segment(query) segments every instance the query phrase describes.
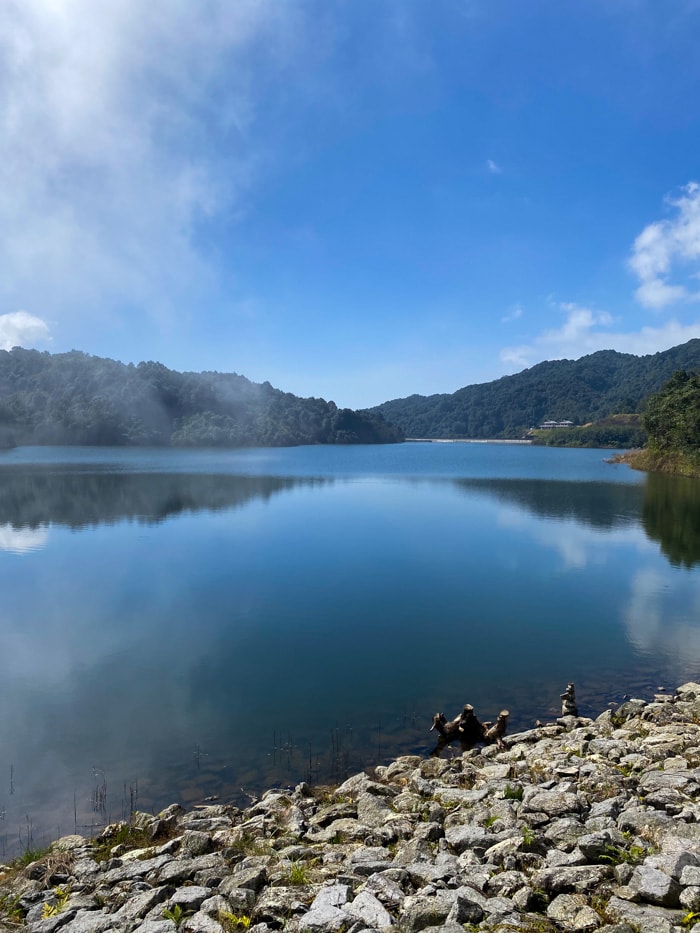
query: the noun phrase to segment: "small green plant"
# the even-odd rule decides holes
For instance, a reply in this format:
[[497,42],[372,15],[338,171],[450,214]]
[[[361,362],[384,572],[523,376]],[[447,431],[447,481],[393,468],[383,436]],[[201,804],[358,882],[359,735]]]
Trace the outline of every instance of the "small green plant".
[[237,915],[228,911],[220,910],[218,916],[219,922],[227,933],[239,933],[248,929],[251,924],[251,918],[246,915]]
[[20,855],[15,858],[11,863],[11,867],[16,868],[23,868],[37,861],[47,855],[50,851],[50,846],[42,849],[36,849],[28,848]]
[[24,921],[25,913],[20,903],[21,894],[12,896],[8,895],[4,896],[0,896],[0,915],[4,915],[6,920],[14,924],[19,924]]
[[681,923],[687,930],[698,922],[700,922],[700,912],[691,911],[682,918]]
[[291,864],[288,877],[288,884],[295,886],[304,886],[310,884],[310,880],[309,867],[298,860],[294,860]]
[[507,799],[519,800],[520,802],[523,798],[523,787],[519,785],[512,785],[508,783],[505,788],[504,793],[504,798]]
[[46,919],[57,915],[66,907],[70,892],[68,888],[55,887],[54,891],[55,903],[44,903],[42,910],[42,919]]
[[104,861],[109,858],[112,850],[117,846],[124,846],[126,850],[146,847],[154,843],[145,830],[126,823],[121,823],[113,833],[95,841],[93,849],[93,856],[96,861]]
[[178,903],[171,908],[164,908],[162,912],[163,919],[170,920],[175,923],[176,927],[179,926],[184,918],[184,913],[182,908]]
[[491,827],[499,818],[498,816],[491,814],[485,819],[483,824],[485,828]]
[[599,857],[599,859],[614,865],[625,863],[630,864],[637,864],[641,862],[648,853],[643,847],[633,845],[626,849],[612,845],[606,845],[604,851]]
[[522,826],[522,840],[523,848],[528,849],[532,848],[536,840],[535,834],[531,827],[527,826]]

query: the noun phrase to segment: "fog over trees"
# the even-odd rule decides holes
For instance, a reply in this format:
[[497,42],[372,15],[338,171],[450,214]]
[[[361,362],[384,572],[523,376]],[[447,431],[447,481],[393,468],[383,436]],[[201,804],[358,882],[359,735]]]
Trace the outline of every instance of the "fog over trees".
[[403,440],[402,432],[390,425],[377,413],[338,408],[333,402],[318,398],[300,398],[272,387],[268,381],[259,385],[236,373],[180,373],[153,361],[132,365],[75,351],[59,354],[17,348],[0,352],[0,444],[132,445],[198,447],[285,446],[313,444],[391,443]]

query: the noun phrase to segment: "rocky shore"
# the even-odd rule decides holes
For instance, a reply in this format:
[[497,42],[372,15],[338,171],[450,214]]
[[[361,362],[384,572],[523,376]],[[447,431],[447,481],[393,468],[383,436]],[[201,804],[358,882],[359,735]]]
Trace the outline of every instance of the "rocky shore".
[[399,757],[392,764],[353,776],[334,789],[298,785],[296,789],[269,791],[247,809],[212,804],[187,812],[175,804],[155,816],[137,812],[131,823],[110,825],[95,841],[73,835],[57,841],[46,855],[29,864],[0,867],[0,932],[23,928],[40,933],[158,933],[286,930],[290,933],[355,933],[390,930],[412,933],[426,929],[455,933],[477,929],[539,933],[603,931],[607,933],[700,933],[700,826],[700,684],[687,683],[671,695],[658,695],[653,701],[633,700],[592,720],[571,715],[505,739],[504,746],[491,745],[443,758]]

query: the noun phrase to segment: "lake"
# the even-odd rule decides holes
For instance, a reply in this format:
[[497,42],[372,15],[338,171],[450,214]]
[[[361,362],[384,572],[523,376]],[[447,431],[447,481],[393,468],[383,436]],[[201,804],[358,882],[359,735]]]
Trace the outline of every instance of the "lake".
[[0,454],[0,666],[0,856],[71,831],[93,832],[105,822],[178,801],[189,807],[209,797],[240,803],[270,785],[333,781],[402,753],[429,753],[436,733],[427,732],[434,712],[455,716],[468,701],[481,719],[493,719],[503,706],[511,711],[510,732],[557,716],[566,682],[575,681],[581,715],[595,715],[627,694],[642,696],[700,677],[700,482],[635,472],[604,460],[611,452],[496,444],[409,443],[405,445],[218,451],[88,448],[20,448]]

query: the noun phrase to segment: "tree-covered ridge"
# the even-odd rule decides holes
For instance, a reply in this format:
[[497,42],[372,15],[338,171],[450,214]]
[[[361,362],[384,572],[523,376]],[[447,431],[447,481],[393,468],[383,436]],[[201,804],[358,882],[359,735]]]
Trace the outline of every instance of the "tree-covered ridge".
[[153,361],[129,365],[75,351],[59,354],[17,348],[0,352],[0,444],[155,445],[226,447],[251,446],[288,446],[306,444],[388,443],[401,441],[404,435],[375,412],[338,409],[334,403],[318,398],[301,398],[274,388],[268,382],[257,384],[236,373],[180,373]]
[[600,351],[575,361],[567,360],[544,362],[515,375],[503,377],[490,383],[468,386],[450,394],[410,397],[386,402],[373,409],[398,426],[410,437],[463,437],[486,438],[522,437],[529,429],[549,419],[560,421],[567,420],[580,424],[600,420],[615,412],[641,412],[649,395],[659,390],[675,370],[700,370],[700,339],[694,339],[682,345],[656,354],[639,357],[610,350]]
[[641,460],[635,461],[635,465],[643,469],[658,470],[700,477],[700,374],[693,375],[682,369],[675,373],[662,390],[651,397],[648,401],[643,420],[648,436],[647,448]]

